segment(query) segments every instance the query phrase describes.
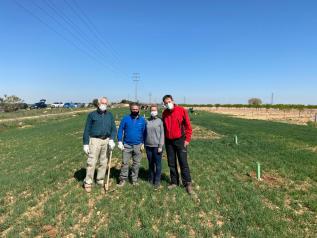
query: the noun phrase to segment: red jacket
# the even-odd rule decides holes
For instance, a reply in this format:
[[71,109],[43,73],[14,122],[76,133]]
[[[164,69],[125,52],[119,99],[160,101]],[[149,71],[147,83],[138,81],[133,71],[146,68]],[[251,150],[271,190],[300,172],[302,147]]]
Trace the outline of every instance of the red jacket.
[[164,123],[165,133],[165,137],[168,139],[176,139],[180,138],[185,135],[185,141],[190,142],[192,134],[192,130],[190,120],[187,112],[183,107],[175,105],[173,109],[171,110],[166,109],[163,112],[162,118]]

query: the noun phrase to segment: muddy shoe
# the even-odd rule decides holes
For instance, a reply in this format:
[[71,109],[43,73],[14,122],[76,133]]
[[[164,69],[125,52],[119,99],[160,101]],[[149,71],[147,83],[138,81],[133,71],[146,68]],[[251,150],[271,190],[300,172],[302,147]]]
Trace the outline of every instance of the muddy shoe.
[[154,184],[153,188],[154,186],[154,190],[159,190],[161,188],[160,184]]
[[100,186],[104,186],[104,181],[102,180],[98,181],[97,180],[97,185]]
[[177,187],[177,185],[175,184],[170,184],[170,186],[169,184],[167,188],[170,190],[171,190]]
[[193,191],[192,184],[191,183],[187,183],[186,188],[187,193],[191,195],[192,193],[193,195]]
[[124,180],[120,180],[119,184],[117,184],[117,187],[123,187],[125,185],[126,181]]
[[83,186],[86,192],[89,193],[91,192],[92,186],[91,184],[87,184],[85,182]]

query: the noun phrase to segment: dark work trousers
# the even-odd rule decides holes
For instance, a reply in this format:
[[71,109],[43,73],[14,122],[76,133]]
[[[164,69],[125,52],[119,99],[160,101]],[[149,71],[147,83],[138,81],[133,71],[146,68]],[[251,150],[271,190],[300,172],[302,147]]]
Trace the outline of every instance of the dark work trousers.
[[162,153],[158,153],[158,147],[150,147],[146,146],[146,152],[149,165],[149,182],[155,185],[159,185],[161,180],[161,165]]
[[170,169],[170,172],[171,184],[174,184],[179,185],[179,174],[177,168],[177,161],[179,164],[181,172],[182,182],[184,186],[185,186],[192,181],[191,180],[190,172],[187,160],[187,150],[184,145],[185,140],[186,139],[182,137],[182,138],[172,140],[168,139],[165,140],[166,151],[167,153],[168,165]]

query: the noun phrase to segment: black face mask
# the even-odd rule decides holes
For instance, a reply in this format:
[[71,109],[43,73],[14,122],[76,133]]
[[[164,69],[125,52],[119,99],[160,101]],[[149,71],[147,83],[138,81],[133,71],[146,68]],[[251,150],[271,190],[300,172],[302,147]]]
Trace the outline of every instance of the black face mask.
[[139,111],[137,112],[131,112],[131,115],[136,117],[137,116],[139,115]]

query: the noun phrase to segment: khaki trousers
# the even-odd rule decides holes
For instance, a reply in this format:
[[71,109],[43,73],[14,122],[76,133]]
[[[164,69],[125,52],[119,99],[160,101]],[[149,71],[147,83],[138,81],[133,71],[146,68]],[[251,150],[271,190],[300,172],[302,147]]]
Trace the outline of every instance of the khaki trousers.
[[108,147],[109,139],[90,138],[89,146],[89,150],[90,152],[88,156],[87,163],[86,177],[85,178],[84,183],[89,184],[93,184],[95,169],[98,161],[99,159],[99,163],[97,169],[97,175],[96,180],[97,184],[102,185],[104,184],[104,180],[106,171],[108,158],[109,156],[108,151]]

